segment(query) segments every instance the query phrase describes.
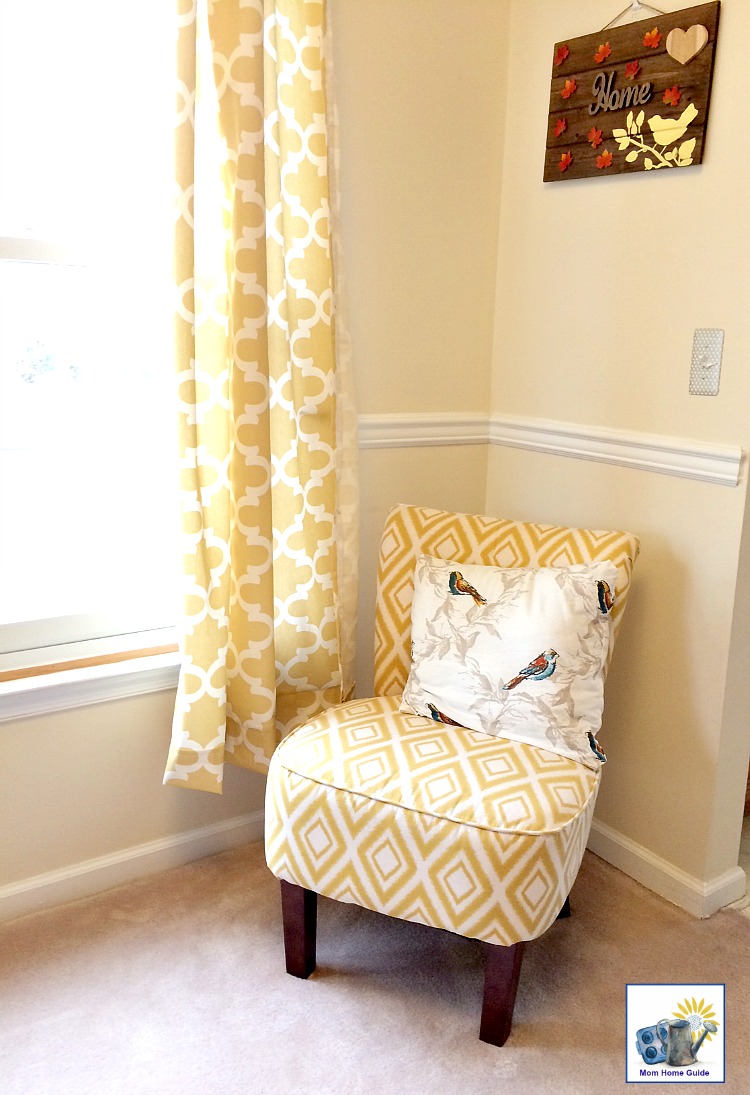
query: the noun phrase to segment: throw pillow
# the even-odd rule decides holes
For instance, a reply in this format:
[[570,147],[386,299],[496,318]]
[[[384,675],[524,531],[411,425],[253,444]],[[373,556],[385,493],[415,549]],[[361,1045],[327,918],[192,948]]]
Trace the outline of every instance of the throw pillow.
[[603,686],[610,640],[610,617],[617,574],[615,565],[608,562],[563,567],[506,569],[456,563],[423,556],[417,562],[412,610],[412,664],[401,707],[431,718],[538,746],[597,769],[606,758],[597,740],[603,709]]

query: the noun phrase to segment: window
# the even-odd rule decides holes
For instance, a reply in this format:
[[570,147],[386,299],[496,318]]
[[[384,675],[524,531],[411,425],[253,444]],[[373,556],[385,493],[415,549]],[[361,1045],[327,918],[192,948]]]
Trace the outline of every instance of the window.
[[0,0],[0,505],[0,670],[95,654],[101,650],[159,645],[176,619],[177,532],[171,277],[174,6],[165,0]]

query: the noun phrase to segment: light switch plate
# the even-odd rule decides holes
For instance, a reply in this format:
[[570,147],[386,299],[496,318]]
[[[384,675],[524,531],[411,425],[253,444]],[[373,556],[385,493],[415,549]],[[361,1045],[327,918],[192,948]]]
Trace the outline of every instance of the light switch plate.
[[689,388],[690,394],[702,396],[714,396],[718,395],[723,348],[724,334],[723,329],[696,329],[694,335]]

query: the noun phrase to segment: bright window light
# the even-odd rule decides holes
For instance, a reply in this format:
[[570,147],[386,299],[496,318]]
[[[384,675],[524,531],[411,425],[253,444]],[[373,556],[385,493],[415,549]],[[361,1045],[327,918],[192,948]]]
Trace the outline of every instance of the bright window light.
[[0,0],[0,499],[0,653],[30,649],[29,659],[39,658],[38,648],[173,625],[177,614],[177,521],[171,266],[175,15],[172,0]]

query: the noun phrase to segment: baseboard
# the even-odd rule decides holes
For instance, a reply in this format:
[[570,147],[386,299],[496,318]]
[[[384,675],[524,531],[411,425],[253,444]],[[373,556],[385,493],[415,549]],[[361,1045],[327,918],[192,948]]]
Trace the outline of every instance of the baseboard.
[[263,836],[263,809],[172,836],[134,846],[112,854],[83,861],[65,868],[34,876],[0,888],[0,921],[86,897],[140,878],[251,842],[261,840]]
[[[173,836],[134,846],[110,855],[89,859],[62,869],[34,876],[0,888],[0,921],[89,896],[145,876],[261,839],[263,835],[263,810],[253,812]],[[706,918],[721,908],[743,897],[747,887],[746,873],[738,866],[707,882],[702,882],[598,820],[594,820],[588,843],[588,849],[662,897],[697,917]]]
[[699,918],[707,918],[721,908],[742,897],[746,893],[747,879],[744,871],[738,866],[707,882],[703,882],[681,870],[649,850],[595,819],[593,823],[588,843],[589,850],[625,873],[655,893]]

